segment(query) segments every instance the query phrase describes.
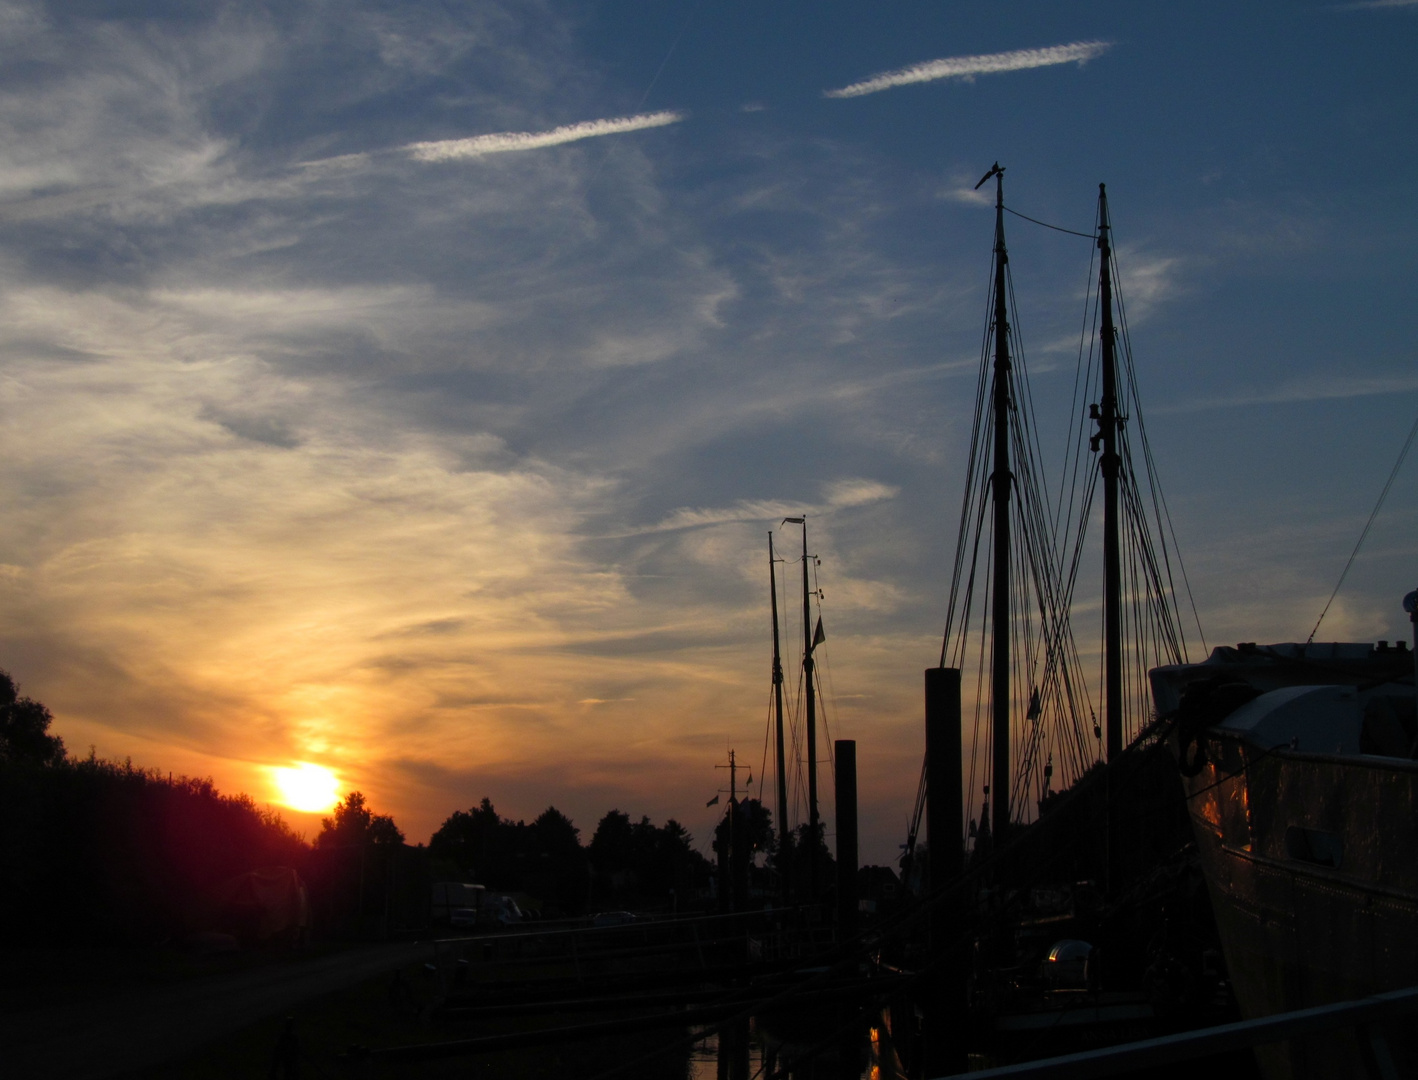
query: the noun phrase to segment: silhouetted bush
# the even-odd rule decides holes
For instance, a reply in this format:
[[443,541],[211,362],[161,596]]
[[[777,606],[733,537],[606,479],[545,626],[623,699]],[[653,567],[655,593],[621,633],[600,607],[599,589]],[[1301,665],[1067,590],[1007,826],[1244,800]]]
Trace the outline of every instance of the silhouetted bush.
[[209,779],[170,778],[151,770],[101,760],[91,754],[87,759],[50,762],[0,760],[0,933],[11,940],[62,939],[121,941],[152,941],[200,929],[211,916],[209,901],[220,884],[233,876],[262,866],[285,865],[302,872],[310,849],[275,812],[258,807],[247,795],[223,796]]

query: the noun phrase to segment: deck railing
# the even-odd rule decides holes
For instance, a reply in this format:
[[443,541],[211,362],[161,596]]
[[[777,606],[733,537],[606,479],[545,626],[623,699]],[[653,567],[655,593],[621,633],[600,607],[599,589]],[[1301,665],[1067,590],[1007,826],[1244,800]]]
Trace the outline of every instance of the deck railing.
[[1377,1024],[1418,1012],[1418,986],[1353,1001],[1326,1005],[1095,1050],[961,1074],[944,1080],[1091,1080],[1224,1053],[1341,1028],[1353,1028],[1372,1080],[1400,1080],[1390,1049]]

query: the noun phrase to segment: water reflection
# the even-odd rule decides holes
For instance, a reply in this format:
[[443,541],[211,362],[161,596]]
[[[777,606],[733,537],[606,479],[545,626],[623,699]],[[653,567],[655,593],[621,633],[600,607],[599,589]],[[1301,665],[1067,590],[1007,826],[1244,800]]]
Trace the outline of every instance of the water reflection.
[[707,1034],[691,1051],[686,1074],[688,1080],[876,1080],[896,1080],[900,1075],[876,1028],[850,1023],[839,1025],[824,1024],[822,1016],[814,1016],[811,1023],[784,1023],[781,1018],[770,1018],[766,1023],[755,1019],[746,1019],[723,1025],[719,1032]]

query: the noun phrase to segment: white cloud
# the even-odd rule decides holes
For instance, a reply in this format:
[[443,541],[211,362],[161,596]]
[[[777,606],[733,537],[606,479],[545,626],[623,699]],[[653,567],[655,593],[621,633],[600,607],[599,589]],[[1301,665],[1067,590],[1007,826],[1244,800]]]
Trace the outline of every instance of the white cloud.
[[788,516],[800,516],[805,512],[802,504],[767,500],[740,500],[727,507],[699,508],[679,508],[661,521],[649,527],[624,535],[634,535],[702,528],[721,524],[758,521],[779,521]]
[[1175,257],[1141,255],[1124,250],[1119,253],[1118,265],[1122,279],[1122,292],[1130,320],[1138,323],[1159,306],[1176,297],[1182,289],[1176,278],[1181,261]]
[[954,188],[944,189],[939,193],[939,197],[951,201],[974,205],[988,206],[993,204],[994,196],[992,192],[972,187],[967,183]]
[[846,98],[862,96],[899,86],[951,78],[972,79],[975,75],[1000,73],[1051,66],[1073,62],[1082,64],[1103,54],[1112,47],[1112,42],[1093,41],[991,54],[944,58],[880,74],[839,89],[824,91],[824,96],[831,98]]
[[490,154],[517,151],[557,145],[590,138],[667,126],[684,120],[684,114],[672,110],[625,117],[596,120],[561,126],[545,132],[512,132],[494,133],[462,139],[412,143],[403,148],[416,160],[424,162],[439,162],[478,157]]
[[860,506],[893,498],[899,493],[899,488],[873,480],[857,478],[849,478],[829,482],[825,487],[828,506],[835,509]]
[[819,516],[834,510],[855,507],[893,498],[900,492],[897,487],[868,479],[847,478],[828,482],[824,486],[825,503],[806,505],[802,503],[773,500],[740,500],[727,507],[695,508],[687,507],[678,509],[656,524],[624,535],[637,535],[704,528],[724,524],[759,521],[777,522],[788,516]]
[[1262,390],[1241,390],[1229,395],[1205,398],[1152,410],[1157,413],[1186,413],[1220,408],[1270,404],[1289,404],[1406,393],[1418,390],[1418,376],[1373,376],[1367,377],[1333,376],[1295,380]]

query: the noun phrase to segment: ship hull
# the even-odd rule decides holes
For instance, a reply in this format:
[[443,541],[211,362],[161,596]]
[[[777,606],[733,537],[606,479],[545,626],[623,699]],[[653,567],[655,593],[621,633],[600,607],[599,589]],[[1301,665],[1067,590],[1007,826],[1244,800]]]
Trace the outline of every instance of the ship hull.
[[[1258,747],[1213,731],[1206,741],[1208,763],[1186,783],[1189,808],[1235,995],[1244,1017],[1257,1017],[1359,998],[1418,983],[1418,762],[1369,755],[1309,754]],[[1257,1050],[1267,1080],[1366,1075],[1369,1066],[1367,1045],[1354,1031],[1338,1031]],[[1418,1039],[1410,1022],[1379,1029],[1402,1075],[1418,1075]]]

